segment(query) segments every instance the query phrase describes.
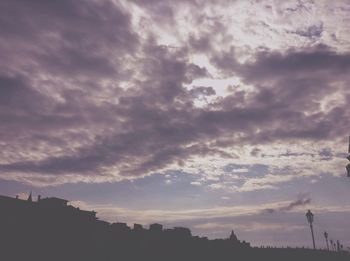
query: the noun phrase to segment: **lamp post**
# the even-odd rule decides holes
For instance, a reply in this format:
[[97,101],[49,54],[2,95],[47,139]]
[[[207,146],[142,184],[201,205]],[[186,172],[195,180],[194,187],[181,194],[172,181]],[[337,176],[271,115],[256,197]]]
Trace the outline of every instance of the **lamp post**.
[[307,221],[309,222],[311,231],[313,244],[313,248],[316,249],[315,244],[313,229],[313,224],[312,226],[313,220],[313,216],[314,216],[312,212],[309,209],[307,213],[306,212]]
[[329,251],[328,237],[328,234],[325,230],[324,235],[324,236],[326,240],[327,250]]
[[[350,177],[350,163],[346,166],[347,173],[347,177]],[[350,136],[349,137],[349,143],[348,152],[349,156],[348,154],[347,158],[350,162]]]
[[340,245],[341,245],[338,239],[336,243],[337,245],[337,252],[341,251],[340,250]]

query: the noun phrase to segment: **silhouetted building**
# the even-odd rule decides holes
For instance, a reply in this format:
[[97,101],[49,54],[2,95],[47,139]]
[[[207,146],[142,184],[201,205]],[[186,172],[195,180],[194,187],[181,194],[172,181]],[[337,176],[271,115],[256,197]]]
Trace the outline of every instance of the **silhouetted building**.
[[139,232],[139,231],[143,231],[144,230],[142,225],[140,224],[134,224],[133,230]]
[[125,232],[130,231],[130,227],[128,227],[126,223],[118,222],[116,223],[111,224],[112,229],[113,229],[117,230],[121,232]]
[[183,227],[178,227],[163,230],[163,226],[157,223],[149,225],[149,230],[143,228],[142,224],[134,224],[133,231],[124,223],[119,222],[111,224],[107,222],[98,220],[94,211],[87,211],[68,205],[68,201],[60,198],[38,198],[37,202],[15,198],[0,196],[0,260],[21,261],[25,260],[46,261],[73,261],[120,260],[137,261],[141,260],[164,261],[192,260],[190,261],[235,260],[255,261],[260,259],[273,261],[286,260],[314,260],[323,261],[334,260],[341,261],[350,260],[350,255],[342,249],[341,243],[337,242],[339,252],[303,249],[279,248],[270,247],[262,248],[252,248],[248,242],[238,240],[233,230],[228,239],[220,239],[210,240],[205,237],[192,236],[190,229]]
[[173,233],[180,237],[185,238],[190,238],[192,236],[191,233],[190,229],[183,227],[174,227],[172,230]]
[[54,197],[50,197],[48,198],[38,198],[38,203],[43,206],[56,207],[56,208],[67,207],[67,203],[70,202],[67,200]]
[[163,226],[161,224],[155,223],[153,225],[152,223],[149,227],[149,230],[153,232],[161,232],[163,230]]

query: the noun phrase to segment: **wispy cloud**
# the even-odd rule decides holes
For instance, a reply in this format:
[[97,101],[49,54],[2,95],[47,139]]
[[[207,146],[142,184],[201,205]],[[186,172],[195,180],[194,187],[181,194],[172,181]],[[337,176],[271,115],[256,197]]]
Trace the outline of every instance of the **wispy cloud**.
[[[310,199],[306,199],[289,202],[284,201],[254,205],[249,205],[230,207],[218,207],[206,208],[166,210],[162,209],[145,209],[141,210],[122,208],[109,204],[91,204],[81,201],[75,201],[71,202],[72,205],[81,207],[87,209],[97,211],[100,218],[108,220],[113,222],[117,220],[131,223],[136,222],[147,224],[155,222],[163,222],[167,223],[185,221],[189,221],[198,220],[196,221],[210,220],[223,218],[227,219],[231,218],[247,216],[259,216],[265,213],[271,213],[269,210],[273,209],[275,211],[291,211],[304,214],[305,210],[304,205],[309,204]],[[328,212],[350,212],[350,206],[325,206],[311,205],[312,209],[319,213]]]
[[268,208],[264,210],[269,213],[273,213],[277,211],[290,211],[300,206],[302,206],[307,205],[311,203],[311,198],[304,195],[303,195],[298,199],[296,200],[291,202],[287,205],[278,207],[279,208]]
[[297,230],[305,230],[305,226],[298,225],[278,224],[271,224],[252,222],[254,223],[244,224],[237,224],[233,223],[229,224],[215,223],[207,223],[196,225],[195,224],[194,228],[202,230],[220,230],[222,229],[226,231],[230,231],[230,229],[236,229],[242,231],[251,232],[272,231],[276,231],[291,232]]

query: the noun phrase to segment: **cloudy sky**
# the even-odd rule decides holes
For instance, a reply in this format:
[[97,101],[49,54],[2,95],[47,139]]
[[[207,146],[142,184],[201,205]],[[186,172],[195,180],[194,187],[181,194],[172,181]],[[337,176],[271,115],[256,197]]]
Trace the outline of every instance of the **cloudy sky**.
[[350,112],[350,25],[350,1],[286,1],[122,0],[62,0],[58,1],[36,0],[1,0],[0,8],[0,193],[6,195],[24,197],[30,190],[35,195],[64,197],[74,205],[97,211],[100,218],[104,220],[147,224],[158,221],[168,227],[179,225],[190,227],[194,234],[214,238],[227,237],[233,228],[239,237],[256,245],[311,246],[311,238],[305,216],[306,210],[310,208],[315,214],[316,247],[326,247],[322,233],[327,230],[331,239],[338,239],[345,245],[350,246],[350,183],[345,173]]

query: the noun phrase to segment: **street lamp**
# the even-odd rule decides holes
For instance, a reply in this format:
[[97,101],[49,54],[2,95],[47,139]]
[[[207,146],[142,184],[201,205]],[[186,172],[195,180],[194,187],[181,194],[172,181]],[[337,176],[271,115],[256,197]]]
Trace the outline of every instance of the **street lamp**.
[[328,251],[329,251],[328,237],[328,234],[325,230],[324,234],[325,240],[326,238],[326,243]]
[[330,240],[332,251],[334,250],[334,246],[333,241],[331,238]]
[[309,209],[307,213],[306,212],[307,221],[309,222],[312,236],[313,244],[313,248],[316,249],[315,244],[313,229],[313,224],[312,226],[313,220],[314,215],[313,214]]
[[[347,172],[347,176],[350,177],[350,165],[349,163],[346,167]],[[349,137],[349,142],[348,153],[350,154],[350,136]],[[350,162],[350,155],[349,155],[348,154],[347,158]]]

